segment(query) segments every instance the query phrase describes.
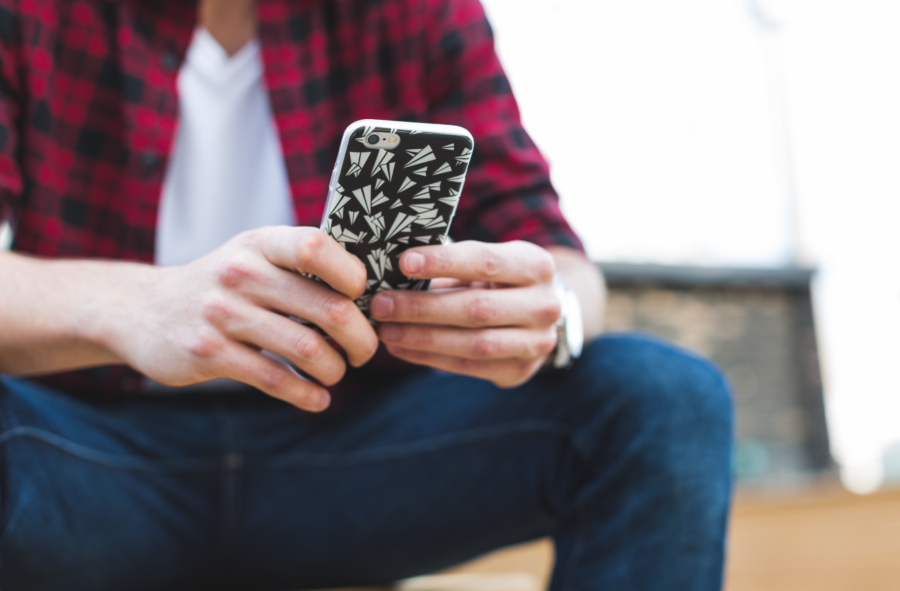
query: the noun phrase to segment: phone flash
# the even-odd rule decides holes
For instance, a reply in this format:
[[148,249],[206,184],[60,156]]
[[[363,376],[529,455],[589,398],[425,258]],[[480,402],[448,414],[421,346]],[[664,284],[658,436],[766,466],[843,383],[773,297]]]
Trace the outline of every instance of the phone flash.
[[390,143],[396,143],[397,140],[396,137],[391,137],[389,140]]

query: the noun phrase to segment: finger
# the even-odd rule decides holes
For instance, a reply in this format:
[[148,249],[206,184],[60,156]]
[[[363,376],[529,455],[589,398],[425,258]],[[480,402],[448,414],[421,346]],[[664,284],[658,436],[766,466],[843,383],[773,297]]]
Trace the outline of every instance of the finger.
[[550,285],[525,288],[497,289],[493,290],[473,289],[438,293],[405,291],[387,291],[379,293],[370,303],[370,311],[376,320],[405,323],[435,324],[474,328],[485,327],[518,326],[546,327],[556,322],[561,312],[561,305]]
[[269,358],[245,345],[236,344],[224,351],[220,359],[222,364],[220,375],[245,383],[264,392],[269,395],[287,402],[299,408],[313,412],[321,412],[330,405],[330,395],[324,388],[312,382],[303,379],[284,364]]
[[544,358],[556,347],[557,333],[554,326],[548,329],[534,330],[512,328],[502,329],[471,329],[414,324],[400,324],[386,323],[379,326],[378,333],[384,343],[405,349],[435,353],[469,359],[482,360],[516,359],[524,361],[533,361]]
[[365,291],[367,274],[364,264],[355,256],[349,253],[334,239],[318,229],[309,227],[284,227],[268,228],[266,233],[256,233],[259,246],[264,256],[273,264],[283,268],[301,273],[309,273],[321,279],[335,290],[353,299],[359,298]]
[[231,326],[225,328],[226,334],[239,341],[250,344],[290,360],[300,369],[327,386],[333,385],[342,379],[346,371],[346,364],[340,354],[331,346],[317,332],[283,316],[253,307],[245,319],[231,321]]
[[366,363],[375,353],[378,347],[378,338],[370,322],[352,300],[320,283],[294,275],[290,275],[282,278],[288,283],[285,295],[277,295],[273,292],[257,294],[262,305],[278,306],[288,314],[313,323],[334,339],[345,351],[351,364],[358,367]]
[[537,372],[541,365],[541,361],[501,360],[476,360],[420,351],[408,350],[396,346],[388,345],[388,351],[396,357],[411,363],[439,369],[453,373],[489,380],[499,387],[506,388],[514,387],[524,383]]
[[449,278],[473,281],[495,282],[513,285],[526,285],[536,283],[550,283],[555,271],[554,259],[546,250],[536,245],[521,241],[498,244],[485,243],[474,241],[466,241],[452,244],[419,247],[407,250],[400,258],[400,268],[407,277],[418,279]]
[[[376,351],[378,346],[377,336],[366,317],[349,298],[325,285],[272,265],[255,265],[239,260],[232,260],[219,275],[219,281],[226,290],[237,292],[248,298],[257,305],[279,313],[310,321],[318,326],[342,346],[348,355],[348,359],[355,367],[366,363]],[[246,311],[230,302],[219,299],[213,299],[207,303],[206,311],[208,319],[224,329],[235,315],[239,322],[246,321]]]

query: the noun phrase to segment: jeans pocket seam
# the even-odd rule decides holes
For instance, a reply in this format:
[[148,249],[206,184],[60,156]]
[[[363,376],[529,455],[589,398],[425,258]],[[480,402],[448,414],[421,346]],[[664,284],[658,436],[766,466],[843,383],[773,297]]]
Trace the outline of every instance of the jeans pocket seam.
[[417,455],[438,451],[459,445],[469,444],[505,436],[538,433],[573,437],[572,429],[566,424],[546,421],[524,421],[515,423],[493,426],[489,428],[473,429],[422,440],[380,448],[349,452],[292,454],[285,456],[265,457],[254,463],[255,468],[278,469],[327,465],[332,466],[348,466],[369,464],[396,460]]
[[0,548],[2,548],[4,542],[15,528],[22,511],[22,506],[14,507],[11,504],[11,499],[9,481],[7,477],[6,470],[8,463],[4,454],[4,441],[3,436],[5,433],[0,435]]
[[4,543],[15,529],[20,519],[23,509],[21,506],[13,508],[12,513],[8,516],[4,522],[0,524],[0,548],[2,548]]

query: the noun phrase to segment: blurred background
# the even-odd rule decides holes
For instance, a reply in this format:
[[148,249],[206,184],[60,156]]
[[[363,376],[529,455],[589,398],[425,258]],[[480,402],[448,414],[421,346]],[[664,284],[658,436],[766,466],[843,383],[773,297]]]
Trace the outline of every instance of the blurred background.
[[729,373],[737,399],[738,437],[734,465],[738,494],[729,549],[728,589],[900,589],[900,494],[890,487],[900,484],[900,90],[900,1],[880,0],[482,0],[495,28],[498,50],[519,100],[525,125],[549,160],[565,212],[585,241],[590,256],[605,268],[611,289],[607,322],[610,329],[639,329],[659,334],[711,356]]

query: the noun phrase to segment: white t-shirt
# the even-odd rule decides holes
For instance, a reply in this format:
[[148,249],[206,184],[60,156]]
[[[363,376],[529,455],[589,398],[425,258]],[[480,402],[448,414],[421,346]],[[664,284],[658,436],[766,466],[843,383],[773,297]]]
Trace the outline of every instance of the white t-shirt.
[[286,170],[263,79],[263,68],[258,41],[253,40],[231,57],[207,31],[201,28],[196,31],[177,80],[180,110],[179,125],[171,158],[164,182],[158,222],[155,258],[157,264],[167,266],[187,263],[212,251],[242,231],[272,225],[296,225]]
[[[180,117],[173,152],[164,182],[158,222],[155,258],[157,264],[166,266],[184,264],[209,253],[242,231],[272,225],[296,225],[286,170],[263,79],[263,69],[258,41],[252,41],[231,57],[205,29],[197,29],[178,78]],[[215,390],[247,388],[242,384],[224,378],[185,388],[170,388],[148,379],[144,390],[155,395]]]

